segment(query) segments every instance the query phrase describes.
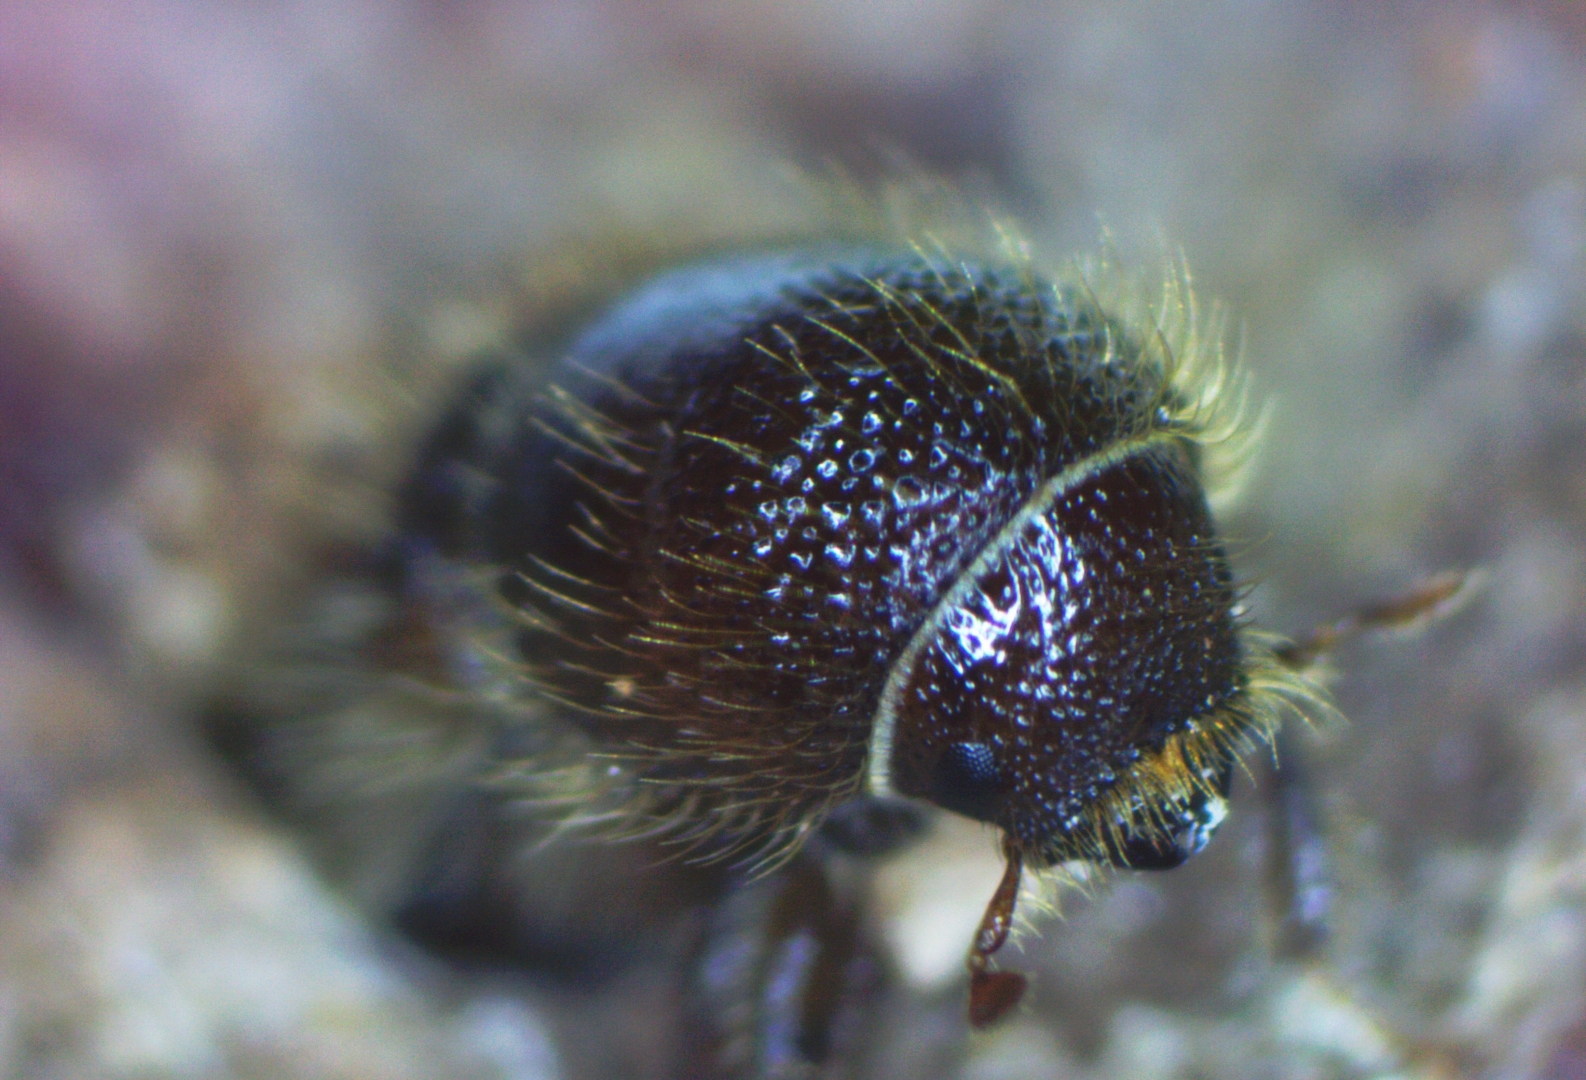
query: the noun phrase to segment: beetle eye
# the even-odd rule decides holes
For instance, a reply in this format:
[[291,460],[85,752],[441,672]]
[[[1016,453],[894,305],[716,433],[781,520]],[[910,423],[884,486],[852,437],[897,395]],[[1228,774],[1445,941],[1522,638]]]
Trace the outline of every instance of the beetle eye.
[[930,800],[944,808],[984,822],[994,819],[1005,792],[1002,771],[990,746],[980,742],[958,742],[949,745],[938,761],[933,774]]

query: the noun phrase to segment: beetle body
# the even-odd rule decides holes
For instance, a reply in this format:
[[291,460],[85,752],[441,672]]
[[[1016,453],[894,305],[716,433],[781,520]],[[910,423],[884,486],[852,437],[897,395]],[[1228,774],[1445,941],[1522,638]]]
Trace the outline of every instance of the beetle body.
[[889,977],[865,903],[864,859],[908,840],[928,804],[996,826],[1009,867],[970,951],[972,1023],[992,1023],[1020,999],[1023,977],[987,970],[1010,928],[1022,870],[1078,859],[1146,870],[1173,867],[1202,846],[1220,819],[1236,755],[1314,693],[1245,626],[1207,493],[1243,450],[1242,396],[1216,348],[1196,337],[1187,289],[1173,288],[1154,315],[1102,300],[1083,282],[1051,283],[1015,252],[964,260],[908,247],[820,246],[712,260],[659,275],[566,342],[550,365],[508,353],[487,363],[426,441],[397,500],[395,537],[348,609],[362,613],[254,693],[242,756],[354,884],[420,939],[449,951],[589,974],[588,954],[620,967],[646,957],[685,971],[681,1075],[776,1075],[791,1062],[858,1061]]
[[745,855],[772,864],[837,807],[857,798],[909,796],[997,825],[1031,864],[1085,858],[1138,866],[1172,865],[1200,844],[1217,815],[1236,748],[1271,725],[1274,708],[1257,684],[1272,665],[1241,633],[1231,577],[1202,486],[1207,447],[1235,430],[1224,406],[1208,410],[1203,370],[1104,310],[1085,290],[1044,284],[1028,268],[862,251],[770,254],[676,270],[640,290],[580,337],[537,388],[509,379],[492,423],[430,451],[407,494],[408,518],[449,556],[500,569],[499,595],[512,614],[528,693],[541,695],[604,752],[602,787],[627,826],[669,832],[700,855]]

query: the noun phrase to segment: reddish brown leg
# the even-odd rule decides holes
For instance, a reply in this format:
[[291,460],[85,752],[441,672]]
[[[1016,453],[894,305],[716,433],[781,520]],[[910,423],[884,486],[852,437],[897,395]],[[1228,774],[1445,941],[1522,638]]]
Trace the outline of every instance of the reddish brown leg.
[[1365,605],[1333,623],[1318,627],[1303,637],[1278,650],[1277,659],[1286,666],[1298,670],[1306,668],[1347,641],[1371,631],[1398,629],[1441,618],[1475,585],[1478,576],[1475,572],[1448,571],[1430,577],[1408,593],[1388,600]]
[[[1268,804],[1267,823],[1266,894],[1274,918],[1276,954],[1295,959],[1312,957],[1322,949],[1328,934],[1329,899],[1332,889],[1320,810],[1308,779],[1303,745],[1290,727],[1279,734],[1275,768],[1262,784]],[[1480,584],[1481,572],[1447,571],[1426,579],[1406,593],[1388,600],[1367,604],[1334,622],[1318,628],[1277,652],[1277,659],[1286,666],[1301,671],[1352,638],[1376,631],[1401,629],[1438,620],[1448,615]]]
[[973,1028],[984,1028],[1002,1019],[1019,1003],[1027,987],[1027,976],[1016,972],[996,972],[988,970],[990,957],[1001,948],[1009,936],[1022,873],[1022,857],[1012,845],[1005,841],[1003,847],[1007,865],[1002,880],[989,903],[967,959],[967,966],[970,974],[969,1021]]

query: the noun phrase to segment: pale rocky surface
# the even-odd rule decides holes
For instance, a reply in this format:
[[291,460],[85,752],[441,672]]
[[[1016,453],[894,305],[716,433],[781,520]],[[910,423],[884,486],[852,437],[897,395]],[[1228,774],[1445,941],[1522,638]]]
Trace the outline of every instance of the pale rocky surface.
[[[899,1024],[888,1075],[1143,1077],[1586,1077],[1586,18],[1577,4],[1076,3],[588,4],[48,4],[0,7],[0,1075],[22,1077],[600,1076],[606,1045],[643,1037],[644,1017],[452,973],[359,919],[198,741],[195,716],[205,694],[313,580],[306,552],[377,528],[380,494],[459,357],[498,326],[506,295],[548,305],[580,284],[548,251],[621,228],[721,238],[772,230],[802,213],[783,182],[785,164],[850,160],[865,175],[895,147],[924,167],[983,177],[1053,259],[1110,241],[1120,264],[1149,267],[1180,248],[1202,292],[1225,302],[1257,387],[1275,400],[1260,467],[1231,525],[1259,621],[1291,634],[1448,565],[1486,567],[1487,587],[1463,612],[1416,639],[1353,645],[1337,658],[1339,706],[1351,721],[1311,740],[1336,858],[1335,939],[1316,963],[1271,960],[1261,917],[1262,808],[1245,780],[1217,843],[1183,870],[1064,897],[1065,918],[1024,939],[1038,986],[1014,1024],[973,1042],[963,1066],[932,1057],[930,1023]],[[967,904],[946,902],[934,875],[907,875],[883,900],[902,941],[961,932],[988,885],[966,868]],[[904,966],[937,1001],[929,1023],[957,1016],[936,948],[920,947]],[[975,866],[985,840],[953,834],[941,856]]]

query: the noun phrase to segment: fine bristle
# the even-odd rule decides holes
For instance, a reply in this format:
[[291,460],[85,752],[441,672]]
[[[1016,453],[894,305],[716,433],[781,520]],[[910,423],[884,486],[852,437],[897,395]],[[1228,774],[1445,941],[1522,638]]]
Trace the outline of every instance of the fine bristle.
[[1237,359],[1229,356],[1225,344],[1224,316],[1218,305],[1203,306],[1197,297],[1189,270],[1182,260],[1166,260],[1159,285],[1152,287],[1121,271],[1109,255],[1076,263],[1073,271],[1092,302],[1118,324],[1136,354],[1130,360],[1156,368],[1163,375],[1162,427],[1198,445],[1201,455],[1202,482],[1214,510],[1222,510],[1238,496],[1266,423],[1264,410],[1253,415],[1247,376]]
[[[530,813],[545,813],[565,833],[614,838],[659,837],[682,859],[739,861],[763,872],[789,858],[832,807],[859,793],[866,773],[847,764],[866,747],[866,732],[821,731],[823,753],[842,755],[843,769],[790,751],[803,729],[781,730],[782,712],[749,717],[744,702],[709,682],[731,666],[744,680],[771,676],[760,638],[783,628],[773,608],[746,624],[702,613],[701,603],[732,611],[770,590],[769,570],[750,559],[728,564],[707,548],[646,547],[645,558],[687,574],[693,591],[684,596],[660,584],[627,595],[600,575],[634,566],[646,487],[670,423],[661,389],[574,355],[565,376],[593,389],[583,397],[555,375],[533,424],[558,453],[553,468],[578,489],[566,530],[583,544],[573,555],[595,571],[527,553],[505,571],[516,583],[496,620],[542,640],[547,648],[475,647],[497,672],[519,671],[518,688],[588,731],[610,768],[539,778],[533,761],[504,767],[501,781]],[[820,394],[841,401],[842,387],[880,352],[842,328],[855,323],[898,336],[889,346],[925,363],[949,391],[967,378],[959,397],[987,402],[1004,430],[1026,430],[1031,407],[1004,357],[976,354],[979,326],[959,326],[960,308],[1013,330],[1016,350],[1046,348],[1043,332],[1074,334],[1067,348],[1094,349],[1100,368],[1127,372],[1137,395],[1113,438],[1117,448],[1169,441],[1186,448],[1213,506],[1227,501],[1247,467],[1260,423],[1252,418],[1244,376],[1223,350],[1220,313],[1198,305],[1187,270],[1174,263],[1154,288],[1141,287],[1104,259],[1049,271],[1013,225],[944,184],[855,189],[838,179],[826,191],[841,222],[814,251],[848,251],[853,265],[833,278],[802,278],[807,306],[740,343]],[[1122,830],[1168,833],[1172,812],[1214,791],[1216,767],[1270,737],[1285,711],[1310,712],[1323,700],[1314,685],[1272,660],[1271,651],[1242,628],[1242,690],[1217,710],[1178,731],[1127,769],[1095,799],[1075,840],[1098,859],[1119,844]],[[771,473],[764,450],[732,431],[689,429],[687,435],[752,474]],[[747,507],[728,507],[695,533],[750,527]],[[866,259],[901,255],[915,266],[901,277],[865,271]],[[825,663],[812,647],[800,663]],[[766,401],[768,415],[778,415],[786,403]],[[819,359],[808,362],[794,333]],[[573,788],[589,784],[582,806]],[[746,401],[760,391],[739,386]]]
[[1087,817],[1088,829],[1082,841],[1086,853],[1100,863],[1123,843],[1125,830],[1151,830],[1169,838],[1174,827],[1167,812],[1189,806],[1196,798],[1220,795],[1215,786],[1219,763],[1234,760],[1272,741],[1284,721],[1310,722],[1333,712],[1325,690],[1314,678],[1278,663],[1262,636],[1246,631],[1242,640],[1245,646],[1245,690],[1233,703],[1170,737],[1160,749],[1146,755],[1098,800]]

